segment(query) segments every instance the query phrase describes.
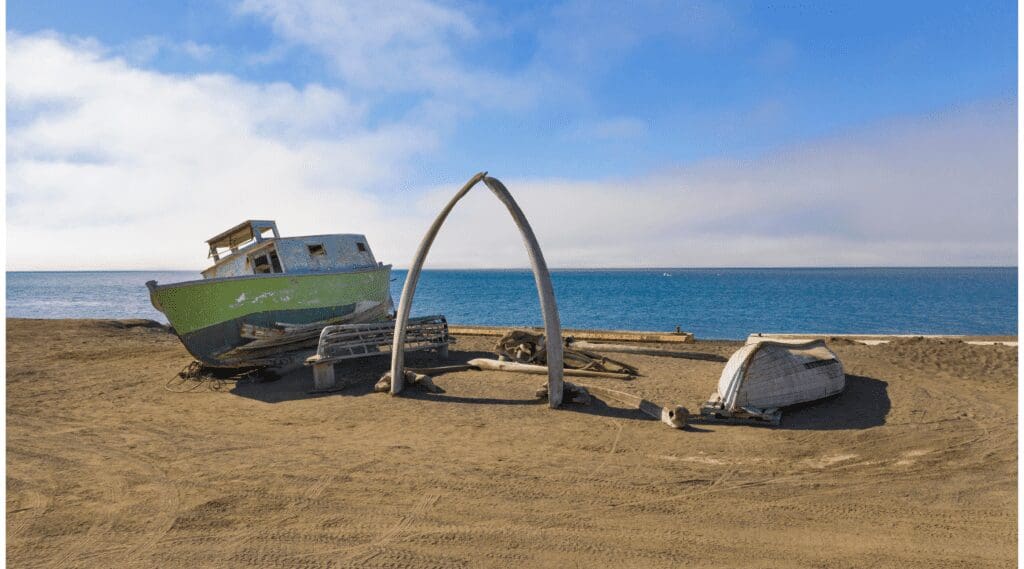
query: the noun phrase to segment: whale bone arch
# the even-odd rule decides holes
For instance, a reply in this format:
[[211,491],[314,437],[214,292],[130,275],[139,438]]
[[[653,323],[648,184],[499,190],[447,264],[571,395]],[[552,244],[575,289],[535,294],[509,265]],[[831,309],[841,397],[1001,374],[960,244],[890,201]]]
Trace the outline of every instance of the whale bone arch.
[[563,351],[560,321],[549,271],[534,232],[521,209],[508,190],[498,179],[488,176],[486,172],[480,172],[468,180],[441,211],[422,239],[406,277],[396,315],[390,374],[391,380],[390,394],[398,395],[404,387],[404,348],[407,324],[415,291],[424,262],[437,234],[455,205],[481,180],[506,207],[520,231],[529,256],[540,302],[544,322],[548,371],[548,399],[550,408],[557,408],[563,401]]

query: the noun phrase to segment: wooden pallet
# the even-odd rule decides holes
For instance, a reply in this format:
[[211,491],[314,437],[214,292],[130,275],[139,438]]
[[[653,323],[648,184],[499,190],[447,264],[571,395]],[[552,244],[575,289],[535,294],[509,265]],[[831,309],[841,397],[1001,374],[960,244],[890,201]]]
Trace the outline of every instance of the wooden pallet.
[[705,423],[736,424],[766,426],[778,426],[781,421],[782,412],[778,408],[762,410],[745,409],[731,410],[726,409],[716,394],[701,406],[699,415],[690,417],[689,422],[694,423]]
[[[391,353],[394,337],[394,322],[380,322],[378,323],[350,324],[327,326],[321,332],[316,354],[306,359],[305,364],[313,367],[314,385],[316,390],[326,390],[335,387],[334,364],[341,361]],[[405,351],[436,350],[442,358],[447,358],[449,344],[455,341],[449,335],[447,322],[443,314],[410,319],[406,330]]]

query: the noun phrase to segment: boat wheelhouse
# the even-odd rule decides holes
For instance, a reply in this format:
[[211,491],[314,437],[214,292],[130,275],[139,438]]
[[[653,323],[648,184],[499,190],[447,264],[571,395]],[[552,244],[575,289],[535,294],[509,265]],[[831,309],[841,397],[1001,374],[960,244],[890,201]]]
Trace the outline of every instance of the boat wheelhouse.
[[376,260],[364,235],[356,234],[330,234],[281,238],[274,220],[248,220],[208,240],[207,245],[213,264],[201,272],[203,279],[169,284],[147,283],[153,305],[167,317],[175,332],[192,355],[207,365],[231,367],[242,363],[233,351],[254,339],[245,331],[282,325],[329,324],[362,315],[362,321],[386,319],[392,307],[389,284],[391,267]]

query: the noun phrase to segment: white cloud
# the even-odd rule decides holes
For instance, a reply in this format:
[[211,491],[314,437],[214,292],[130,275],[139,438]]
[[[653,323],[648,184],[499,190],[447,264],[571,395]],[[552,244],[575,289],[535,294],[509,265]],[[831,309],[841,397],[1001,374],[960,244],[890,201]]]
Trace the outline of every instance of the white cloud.
[[[567,180],[505,180],[535,227],[549,264],[557,267],[664,266],[953,265],[1016,265],[1016,163],[1014,105],[1003,103],[958,109],[912,121],[881,124],[860,132],[793,147],[750,161],[725,160],[705,163],[639,178],[586,182]],[[452,266],[525,266],[527,261],[512,225],[496,220],[504,215],[495,200],[478,194],[457,210],[437,243],[436,263]],[[423,213],[435,210],[451,190],[445,187],[421,206]]]
[[[207,261],[200,241],[245,218],[277,218],[284,233],[365,232],[382,261],[407,264],[423,231],[446,200],[472,172],[451,172],[450,184],[440,188],[409,187],[410,161],[439,145],[435,133],[413,122],[368,127],[367,110],[336,88],[251,83],[225,74],[182,76],[146,70],[107,53],[96,42],[11,34],[8,38],[8,269],[141,268],[202,268]],[[1016,157],[1014,107],[1008,103],[961,108],[915,120],[882,124],[857,132],[781,150],[754,160],[707,162],[636,178],[589,181],[520,179],[515,172],[491,172],[505,181],[533,223],[550,266],[670,266],[1016,264]],[[457,208],[430,256],[431,267],[486,267],[527,266],[520,239],[499,203],[481,186]],[[402,184],[408,190],[379,192]]]
[[50,36],[10,36],[8,42],[8,102],[11,118],[8,135],[8,262],[10,268],[169,267],[201,267],[205,261],[200,240],[246,218],[277,218],[286,232],[365,231],[388,220],[382,204],[368,191],[395,183],[410,157],[437,144],[433,134],[414,125],[397,124],[365,129],[361,109],[339,92],[314,85],[299,90],[285,84],[253,84],[225,75],[178,76],[142,70],[91,45]]
[[[532,95],[530,86],[489,71],[467,67],[459,49],[472,49],[475,41],[481,40],[477,27],[468,15],[457,9],[424,0],[403,0],[384,6],[373,3],[344,3],[327,0],[307,0],[298,2],[278,0],[243,0],[236,9],[241,13],[255,16],[269,23],[276,35],[285,42],[306,47],[324,57],[349,87],[378,92],[409,92],[441,95],[449,99],[505,106],[516,106]],[[280,53],[280,47],[270,51]]]
[[[113,49],[112,51],[124,56],[129,61],[136,64],[146,63],[157,57],[161,52],[185,55],[196,61],[204,61],[210,58],[216,50],[213,46],[189,40],[178,42],[164,36],[148,35],[128,42]],[[100,49],[99,45],[92,41],[94,49]]]
[[207,59],[213,54],[214,50],[212,46],[195,42],[191,40],[180,43],[181,51],[193,58],[200,61]]
[[721,5],[700,0],[637,0],[630,2],[597,3],[584,0],[569,0],[554,6],[544,18],[550,21],[538,22],[539,48],[539,60],[557,65],[561,69],[570,69],[592,73],[596,70],[607,70],[619,59],[646,41],[657,38],[700,48],[711,46],[721,39],[735,34],[738,24]]
[[[432,113],[440,124],[467,117],[479,109],[520,111],[559,100],[585,105],[589,102],[589,86],[647,40],[658,39],[702,49],[736,33],[737,24],[722,7],[700,0],[673,1],[642,0],[626,3],[597,3],[571,0],[535,9],[523,9],[500,14],[493,6],[437,2],[429,0],[392,0],[382,3],[340,2],[332,0],[239,0],[235,11],[268,24],[279,41],[265,52],[249,58],[255,64],[279,61],[292,47],[299,46],[321,56],[349,88],[376,95],[395,93],[427,95],[416,111]],[[520,52],[533,55],[515,63],[482,57],[490,48],[517,35],[531,38],[536,44],[519,47]]]
[[571,138],[584,139],[613,140],[633,139],[644,136],[648,130],[648,121],[632,117],[615,117],[606,119],[584,122],[568,133]]

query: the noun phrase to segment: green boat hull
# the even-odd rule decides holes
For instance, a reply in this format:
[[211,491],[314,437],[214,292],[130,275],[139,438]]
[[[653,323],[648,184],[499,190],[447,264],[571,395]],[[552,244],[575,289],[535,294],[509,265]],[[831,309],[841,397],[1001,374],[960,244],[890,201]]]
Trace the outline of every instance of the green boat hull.
[[215,366],[231,365],[217,356],[251,341],[240,336],[243,323],[267,328],[277,322],[305,324],[348,315],[355,311],[357,304],[366,301],[388,303],[390,299],[390,265],[371,269],[345,272],[265,275],[201,280],[163,285],[150,284],[152,304],[165,315],[186,348],[195,358],[208,365]]

